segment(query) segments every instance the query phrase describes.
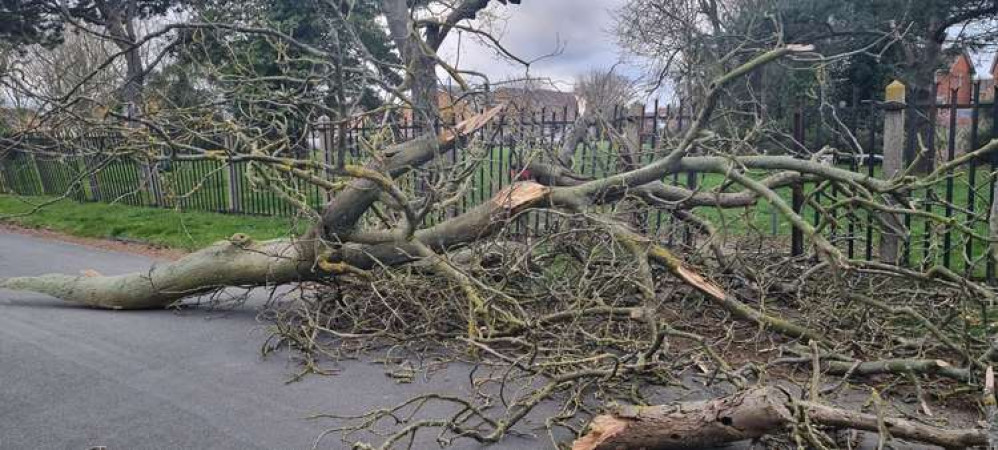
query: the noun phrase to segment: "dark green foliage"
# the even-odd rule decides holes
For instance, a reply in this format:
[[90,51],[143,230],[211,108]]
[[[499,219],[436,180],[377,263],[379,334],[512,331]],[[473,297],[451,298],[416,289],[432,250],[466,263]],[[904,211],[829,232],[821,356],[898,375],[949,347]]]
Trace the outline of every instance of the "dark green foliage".
[[[209,58],[208,64],[218,71],[218,81],[224,81],[224,77],[268,77],[268,81],[251,83],[243,88],[299,97],[307,96],[318,105],[334,110],[337,106],[337,89],[343,88],[344,103],[370,109],[379,103],[374,91],[373,77],[385,78],[392,83],[400,82],[399,76],[390,70],[360,75],[354,70],[344,72],[344,86],[316,85],[320,79],[324,81],[336,79],[331,74],[339,57],[344,67],[355,69],[362,66],[360,45],[376,59],[393,64],[398,63],[391,41],[375,20],[378,13],[375,2],[370,0],[343,2],[337,12],[326,2],[311,0],[302,1],[280,0],[219,0],[201,7],[198,11],[206,22],[229,23],[237,22],[277,30],[290,36],[296,41],[326,52],[329,58],[317,58],[293,44],[279,42],[261,35],[247,34],[235,37],[230,33],[204,34],[197,50],[186,54],[180,60],[190,63],[205,63],[194,58]],[[346,30],[348,24],[360,42],[353,42]],[[244,98],[258,98],[261,92],[246,92]]]
[[36,0],[0,0],[0,36],[7,45],[17,48],[33,44],[48,46],[56,45],[61,42],[63,33],[67,24],[66,18],[60,10],[60,2],[65,6],[70,19],[102,27],[106,26],[109,19],[107,11],[128,11],[129,16],[135,19],[143,19],[164,14],[172,8],[182,4],[182,0],[110,0],[103,2],[105,9],[98,8],[98,2],[91,0],[76,1]]
[[0,37],[9,45],[16,48],[25,45],[37,43],[48,46],[54,45],[61,41],[62,24],[61,20],[49,14],[48,2],[35,0],[1,0],[0,5]]

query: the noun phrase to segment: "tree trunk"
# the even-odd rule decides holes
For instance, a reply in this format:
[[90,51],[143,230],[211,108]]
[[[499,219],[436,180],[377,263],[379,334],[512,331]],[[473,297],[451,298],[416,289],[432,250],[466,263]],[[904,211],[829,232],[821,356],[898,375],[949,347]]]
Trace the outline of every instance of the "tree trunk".
[[[458,137],[470,134],[486,125],[502,111],[503,107],[499,106],[462,122],[451,129],[436,135],[428,135],[385,149],[383,158],[374,158],[366,167],[370,169],[385,173],[394,178],[398,177],[415,167],[419,167],[437,156],[453,148]],[[335,196],[326,207],[322,219],[324,236],[334,241],[345,236],[339,235],[349,233],[367,210],[378,200],[381,192],[375,182],[367,179],[355,179],[342,191]]]
[[441,117],[438,102],[438,82],[436,74],[436,62],[433,58],[422,53],[418,53],[414,61],[410,64],[412,77],[412,98],[414,106],[414,123],[424,132],[433,132],[436,126],[443,125],[436,123],[436,119]]
[[134,26],[134,21],[138,12],[136,2],[123,2],[115,4],[97,3],[104,21],[104,26],[116,45],[125,54],[126,70],[126,78],[121,88],[119,97],[126,108],[124,112],[129,117],[140,116],[143,105],[143,96],[145,72],[139,48],[135,44],[137,37]]
[[408,69],[408,75],[411,80],[410,84],[413,120],[415,125],[422,127],[424,133],[432,132],[435,120],[439,115],[437,97],[436,61],[433,56],[426,54],[428,50],[424,48],[422,39],[414,28],[409,8],[405,0],[381,0],[382,10],[385,15],[390,34]]
[[800,408],[813,424],[831,427],[878,432],[882,426],[889,430],[892,437],[950,448],[960,448],[987,444],[987,431],[975,429],[943,429],[897,418],[884,418],[882,424],[876,415],[860,413],[811,402],[790,400],[785,394],[771,387],[758,387],[734,395],[713,400],[644,407],[626,407],[611,414],[598,416],[591,423],[589,433],[574,442],[572,450],[675,449],[697,449],[720,444],[752,439],[782,431],[795,420],[791,411]]
[[597,416],[590,426],[590,432],[574,443],[573,450],[645,449],[698,449],[725,443],[757,438],[781,428],[793,418],[791,412],[785,405],[785,396],[772,389],[760,388],[751,390],[729,397],[705,401],[646,407],[626,407],[612,414]]
[[247,236],[239,234],[173,262],[155,265],[148,271],[115,276],[74,276],[57,274],[0,279],[0,288],[38,292],[70,302],[106,309],[145,309],[166,307],[186,297],[230,286],[266,286],[319,279],[326,276],[358,272],[378,266],[394,266],[418,260],[421,247],[439,252],[446,251],[488,236],[501,228],[507,218],[536,205],[546,197],[551,188],[532,182],[520,182],[507,187],[486,202],[462,215],[416,233],[413,242],[388,241],[377,244],[346,244],[334,251],[319,253],[321,246],[314,240],[277,240],[255,243]]
[[145,309],[166,307],[183,298],[227,286],[247,286],[274,285],[315,277],[312,267],[315,260],[309,250],[310,246],[285,240],[268,241],[256,244],[243,235],[236,235],[229,242],[223,241],[186,256],[178,261],[155,265],[147,271],[117,276],[75,276],[58,274],[0,279],[0,288],[38,292],[58,298],[68,302],[109,309]]
[[593,121],[593,113],[589,110],[587,110],[577,117],[566,136],[558,155],[558,159],[562,166],[572,169],[574,160],[575,153],[579,144],[584,140]]
[[[936,117],[934,113],[935,109],[930,106],[936,104],[936,72],[940,67],[941,63],[943,42],[936,39],[934,35],[935,21],[930,19],[928,27],[929,31],[925,39],[924,45],[912,51],[908,63],[911,78],[910,85],[912,98],[909,102],[907,121],[909,141],[906,145],[905,164],[910,164],[918,158],[918,163],[915,168],[916,173],[930,173],[935,166],[935,156],[933,137]],[[919,156],[921,146],[925,146],[925,152]]]
[[[311,280],[342,270],[347,272],[382,265],[397,265],[417,260],[414,242],[399,241],[396,235],[385,233],[378,242],[349,243],[348,238],[356,222],[379,198],[382,189],[369,179],[357,178],[341,191],[325,208],[323,222],[301,239],[268,241],[256,244],[247,236],[240,234],[192,254],[178,261],[155,266],[147,272],[107,277],[56,275],[0,279],[0,288],[41,292],[70,302],[111,309],[164,308],[182,298],[228,286],[259,286]],[[445,251],[487,236],[502,227],[505,218],[538,204],[551,189],[532,182],[515,183],[500,192],[491,200],[461,215],[431,227],[418,230],[412,238],[435,251]],[[392,177],[397,177],[425,163],[453,146],[458,137],[469,134],[483,127],[502,111],[500,106],[465,121],[437,136],[427,136],[386,149],[384,159],[375,159],[369,166]],[[323,241],[345,243],[332,250],[323,249]]]
[[121,92],[121,98],[126,108],[125,114],[129,117],[138,117],[142,115],[144,99],[145,70],[137,49],[132,49],[126,52],[126,79]]

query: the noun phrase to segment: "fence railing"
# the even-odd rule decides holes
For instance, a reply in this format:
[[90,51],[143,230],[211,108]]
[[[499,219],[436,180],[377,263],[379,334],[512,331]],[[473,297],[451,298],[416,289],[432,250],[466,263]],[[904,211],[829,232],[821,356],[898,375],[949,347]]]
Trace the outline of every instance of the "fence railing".
[[[237,214],[272,215],[295,215],[298,208],[277,194],[255,186],[247,174],[250,163],[245,161],[225,163],[211,160],[175,160],[157,166],[153,177],[147,176],[148,163],[117,150],[123,138],[110,134],[87,134],[80,136],[62,136],[48,147],[38,144],[44,138],[18,137],[0,145],[0,192],[28,195],[67,195],[79,201],[111,203]],[[478,133],[475,152],[460,146],[445,157],[453,163],[476,164],[473,186],[467,198],[454,213],[458,213],[483,201],[512,181],[515,170],[531,159],[548,155],[560,146],[566,133],[574,124],[577,113],[564,108],[550,111],[546,108],[534,113],[515,113],[502,116],[492,125]],[[349,127],[344,138],[346,163],[362,163],[367,159],[364,143],[376,136],[383,142],[403,142],[424,133],[418,126],[403,122],[385,125],[365,123]],[[678,114],[649,112],[635,118],[621,108],[613,112],[612,122],[619,125],[628,121],[639,122],[641,138],[647,148],[655,147],[662,138],[677,134],[688,118]],[[615,146],[604,133],[596,144],[586,139],[578,148],[575,157],[577,171],[592,177],[616,171]],[[296,157],[319,159],[331,164],[335,162],[339,140],[337,127],[320,122],[308,128],[300,140],[306,145]],[[328,199],[319,187],[301,184],[302,200],[318,209]]]
[[[296,205],[268,189],[255,185],[247,162],[193,161],[174,160],[166,167],[153,167],[154,177],[147,176],[150,169],[144,162],[112,151],[118,136],[89,135],[60,141],[58,151],[32,152],[13,144],[0,151],[0,192],[28,195],[66,195],[80,202],[99,202],[237,214],[294,216],[300,212]],[[953,232],[960,225],[986,235],[995,188],[995,161],[975,161],[946,180],[941,188],[934,186],[910,194],[910,201],[926,214],[905,214],[901,221],[909,232],[901,241],[901,264],[916,267],[940,265],[978,278],[995,279],[994,263],[987,255],[988,243],[965,233]],[[475,148],[461,146],[444,156],[452,165],[472,168],[470,188],[460,201],[426,219],[432,222],[455,216],[487,200],[512,181],[526,162],[556,155],[576,117],[576,112],[565,109],[506,114],[478,134]],[[837,108],[833,116],[822,105],[804,105],[787,115],[785,139],[774,143],[769,151],[808,156],[828,145],[842,150],[834,163],[840,167],[880,178],[883,153],[883,110],[877,104],[854,101],[848,106]],[[800,186],[781,188],[778,193],[849,258],[877,260],[883,227],[877,214],[846,202],[852,195],[848,186],[834,183],[807,183]],[[972,104],[933,105],[928,108],[911,106],[913,112],[930,115],[935,137],[930,143],[932,152],[942,149],[937,161],[954,158],[967,148],[975,148],[991,136],[998,136],[994,102],[981,103],[978,85]],[[635,133],[641,143],[638,164],[661,157],[686,129],[690,118],[681,111],[655,107],[637,114],[620,107],[609,119],[615,127]],[[764,201],[754,206],[729,212],[703,206],[697,213],[721,225],[727,234],[752,233],[769,236],[795,256],[805,253],[803,236]],[[580,175],[598,177],[622,170],[621,145],[597,129],[576,148],[571,166]],[[696,245],[692,231],[666,211],[631,211],[631,223],[673,245]],[[349,127],[343,141],[347,142],[346,159],[351,163],[365,161],[365,142],[376,135],[400,142],[418,135],[422,130],[404,122],[389,127],[362,125]],[[319,123],[309,128],[303,141],[309,143],[305,157],[334,162],[340,140],[335,127]],[[713,188],[726,182],[724,175],[690,173],[673,175],[664,182],[694,190]],[[560,224],[557,216],[540,211],[520,218],[515,227],[527,233],[542,233]],[[299,201],[319,210],[329,194],[312,184],[300,183],[292,187]],[[415,190],[428,181],[416,178],[400,181],[406,189]],[[947,227],[924,216],[934,213],[955,221]]]

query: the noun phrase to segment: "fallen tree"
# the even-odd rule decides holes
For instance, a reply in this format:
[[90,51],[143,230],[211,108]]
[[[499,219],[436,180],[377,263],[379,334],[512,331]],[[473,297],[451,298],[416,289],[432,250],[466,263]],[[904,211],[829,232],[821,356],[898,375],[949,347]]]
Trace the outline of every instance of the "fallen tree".
[[[912,199],[920,189],[934,188],[998,150],[994,139],[922,176],[885,179],[821,162],[821,154],[790,156],[755,150],[779,135],[755,136],[766,128],[746,125],[744,135],[713,131],[727,89],[764,65],[797,57],[818,58],[811,47],[774,42],[770,50],[744,50],[702,90],[698,113],[688,129],[647,149],[603,119],[602,137],[607,170],[586,174],[567,161],[591,124],[586,117],[560,154],[542,146],[546,131],[502,128],[515,114],[493,105],[456,124],[406,140],[385,124],[347,150],[343,134],[326,158],[301,156],[304,139],[294,121],[346,110],[324,106],[343,69],[341,57],[272,30],[201,22],[169,25],[198,37],[176,42],[197,47],[232,32],[264,37],[262,43],[282,42],[301,64],[314,64],[302,78],[236,72],[219,79],[243,115],[225,119],[214,102],[132,117],[109,112],[121,125],[72,115],[67,98],[40,120],[110,128],[122,138],[111,154],[84,152],[85,170],[75,175],[66,197],[123,157],[136,161],[149,175],[135,191],[152,192],[175,165],[211,162],[221,171],[243,166],[253,192],[267,192],[294,206],[309,230],[292,238],[261,242],[241,233],[175,261],[119,277],[47,275],[0,279],[1,288],[40,292],[71,302],[107,309],[166,308],[229,287],[296,285],[296,295],[264,310],[273,334],[263,350],[291,348],[302,358],[302,373],[323,372],[322,362],[359,349],[457,347],[450,357],[497,371],[474,381],[477,396],[468,399],[432,393],[350,419],[335,430],[344,434],[392,423],[381,446],[388,449],[428,427],[439,430],[442,443],[459,437],[493,443],[505,437],[546,401],[561,405],[559,414],[543,421],[554,442],[557,429],[581,436],[581,425],[609,400],[648,405],[643,396],[687,378],[745,388],[778,366],[790,383],[809,364],[811,376],[869,381],[907,379],[925,405],[925,385],[974,389],[997,348],[985,337],[993,291],[971,277],[977,256],[963,273],[937,267],[930,254],[921,268],[903,268],[847,257],[836,234],[842,223],[866,223],[872,234],[897,225],[878,222],[883,212],[914,215],[972,242],[998,242],[977,228],[987,212],[967,210],[965,221],[927,211]],[[766,388],[695,404],[635,408],[597,417],[576,448],[699,446],[776,434],[800,423],[801,413],[814,424],[874,431],[889,429],[895,437],[948,446],[981,443],[980,430],[942,430],[908,421],[873,417],[790,398]],[[410,28],[426,27],[435,42],[489,2],[467,1],[441,21],[413,20],[404,2],[386,1],[398,39],[424,75],[440,42],[425,48]],[[427,90],[426,80],[358,49],[347,56],[365,59],[355,69],[399,70],[405,81],[383,87],[407,106],[389,105],[360,118],[342,114],[326,124],[339,130],[389,111],[427,104],[428,98],[410,99],[400,92],[412,82]],[[788,257],[781,241],[758,233],[732,233],[732,222],[752,223],[749,211],[761,204],[804,236],[809,254]],[[475,171],[492,162],[492,149],[511,143],[508,160],[516,179],[474,200]],[[9,138],[10,149],[40,157],[73,145],[74,141],[52,132],[55,145],[32,144],[40,140]],[[711,175],[716,186],[680,186],[663,181],[687,172]],[[816,223],[779,190],[802,190],[806,183]],[[415,413],[434,401],[457,409],[450,417],[420,420]],[[647,215],[659,211],[670,221],[664,234],[651,231]],[[357,39],[339,8],[332,8],[344,40]],[[303,186],[319,189],[325,201],[316,212]],[[299,88],[268,91],[257,84],[275,79]],[[212,174],[203,174],[195,187],[171,194],[180,199],[204,187]],[[545,225],[525,234],[519,227],[544,217]],[[815,199],[835,193],[835,204]]]

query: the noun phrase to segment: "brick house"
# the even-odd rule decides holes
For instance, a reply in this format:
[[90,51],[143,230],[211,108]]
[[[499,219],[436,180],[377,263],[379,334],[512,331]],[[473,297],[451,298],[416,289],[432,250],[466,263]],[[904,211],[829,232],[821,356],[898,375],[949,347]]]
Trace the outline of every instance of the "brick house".
[[[991,103],[995,96],[995,81],[998,77],[998,54],[990,66],[988,75],[979,76],[975,69],[971,56],[965,51],[960,51],[948,60],[948,68],[936,72],[936,91],[935,102],[937,106],[936,121],[936,138],[937,160],[945,160],[947,151],[946,147],[952,110],[949,106],[953,100],[952,95],[955,90],[957,103],[956,116],[956,155],[962,154],[970,148],[970,131],[973,118],[973,110],[969,106],[973,104],[975,85],[980,84],[980,103]],[[978,110],[982,120],[988,120],[990,107]]]
[[572,120],[579,109],[579,100],[573,92],[564,92],[550,89],[507,87],[502,87],[494,90],[493,95],[493,102],[507,104],[511,114],[520,114],[528,116],[536,115],[539,120],[541,112],[545,114],[545,120],[551,120],[552,114],[556,115],[557,120]]
[[952,58],[948,70],[941,70],[937,72],[936,79],[937,84],[936,101],[938,105],[947,105],[951,102],[950,90],[956,87],[958,104],[964,105],[972,103],[974,85],[975,81],[980,83],[980,100],[985,103],[994,100],[996,81],[998,77],[998,52],[995,56],[986,75],[977,73],[969,56],[965,51]]
[[974,67],[973,61],[967,51],[962,51],[950,58],[948,69],[936,71],[936,94],[935,99],[938,106],[937,123],[946,127],[950,121],[950,111],[947,107],[952,101],[952,91],[955,90],[957,103],[961,107],[957,109],[957,120],[959,127],[969,126],[972,120],[972,110],[964,106],[973,104],[974,90],[974,85],[980,83],[980,102],[991,102],[994,98],[995,79],[998,78],[998,54],[989,69],[990,78],[979,77]]
[[948,70],[941,70],[937,72],[936,77],[937,90],[936,91],[936,100],[937,104],[949,104],[951,101],[951,93],[954,88],[957,92],[957,104],[969,104],[972,100],[974,78],[976,74],[972,59],[967,52],[962,51],[951,59]]

